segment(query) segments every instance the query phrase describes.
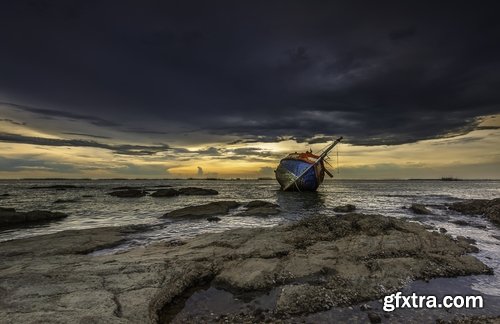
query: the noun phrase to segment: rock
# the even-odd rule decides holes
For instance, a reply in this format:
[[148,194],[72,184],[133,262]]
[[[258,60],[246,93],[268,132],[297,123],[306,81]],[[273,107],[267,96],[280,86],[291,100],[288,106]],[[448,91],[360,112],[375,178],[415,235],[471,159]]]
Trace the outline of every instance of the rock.
[[0,226],[13,226],[32,223],[40,222],[44,222],[61,219],[67,217],[68,215],[63,213],[57,212],[53,212],[41,210],[37,210],[26,212],[18,212],[13,208],[0,208]]
[[71,185],[50,185],[48,186],[33,186],[28,188],[31,189],[50,189],[61,190],[70,189],[85,188],[81,186]]
[[255,200],[250,202],[245,205],[246,210],[236,215],[239,216],[267,216],[279,214],[281,212],[278,205],[270,202],[258,200]]
[[313,313],[329,309],[330,308],[335,305],[334,296],[330,296],[327,289],[321,286],[306,284],[299,284],[295,285],[289,285],[283,286],[276,305],[276,312],[279,314],[288,314],[297,315],[303,313]]
[[126,190],[123,190],[115,191],[108,193],[109,195],[117,197],[130,198],[142,197],[146,195],[146,192],[142,190],[134,189],[130,189]]
[[236,215],[239,216],[267,216],[279,214],[281,212],[279,208],[273,207],[254,207],[256,208],[251,208],[244,211]]
[[211,216],[206,219],[210,222],[217,222],[221,220],[219,217],[215,216]]
[[11,195],[7,193],[2,193],[4,194],[0,194],[0,197],[8,197]]
[[491,221],[497,225],[500,225],[500,198],[496,198],[491,200],[480,199],[472,200],[466,200],[461,202],[457,202],[450,205],[448,205],[449,209],[460,212],[464,214],[473,215],[483,215],[487,217]]
[[500,316],[492,316],[480,315],[472,316],[462,315],[456,317],[451,320],[438,319],[436,320],[436,324],[496,324],[500,323]]
[[367,315],[370,322],[371,323],[380,323],[382,322],[382,318],[377,313],[373,312],[369,312],[368,315]]
[[477,243],[475,239],[468,237],[461,236],[457,236],[456,239],[458,240],[462,240],[470,244],[475,245]]
[[279,205],[267,201],[259,200],[254,200],[245,204],[245,207],[249,209],[251,208],[270,207],[275,208],[279,208]]
[[209,203],[203,205],[191,206],[183,208],[164,214],[162,217],[173,218],[200,218],[217,215],[223,215],[227,214],[230,210],[239,206],[240,204],[234,201],[218,201]]
[[168,189],[161,189],[156,191],[151,194],[152,197],[170,197],[177,196],[181,193],[179,191],[171,188],[166,188]]
[[411,205],[410,210],[412,210],[414,213],[422,215],[427,215],[432,213],[423,205],[421,204],[417,204],[415,203]]
[[93,195],[82,195],[83,198],[88,198],[95,197]]
[[440,229],[439,227],[439,232],[444,234],[445,233],[448,231],[446,229],[441,227]]
[[468,226],[470,225],[469,222],[462,220],[454,220],[456,221],[452,221],[450,222],[460,226]]
[[347,204],[347,205],[340,206],[336,206],[333,210],[336,212],[347,213],[352,212],[356,210],[356,206],[351,204]]
[[372,308],[371,306],[367,304],[364,304],[360,306],[360,310],[364,311],[371,310]]
[[187,187],[185,188],[180,188],[179,191],[182,195],[218,195],[218,191],[212,189],[208,189],[192,187]]
[[[319,215],[304,219],[292,225],[282,225],[270,228],[239,228],[219,233],[201,234],[180,245],[159,242],[117,254],[94,256],[85,253],[118,244],[125,238],[126,228],[103,228],[64,232],[0,243],[0,291],[4,297],[0,303],[0,318],[7,323],[43,322],[158,323],[164,314],[176,309],[180,298],[208,283],[235,292],[259,290],[265,292],[276,288],[276,303],[269,303],[271,308],[264,318],[273,322],[296,315],[325,310],[335,306],[350,306],[370,300],[375,300],[402,289],[410,277],[416,279],[476,274],[491,274],[492,270],[472,256],[466,254],[471,250],[469,244],[435,232],[429,232],[418,224],[383,216],[351,213],[333,217]],[[260,321],[263,313],[247,311],[251,317],[247,322]],[[236,320],[233,314],[225,317],[230,322],[245,322]]]
[[54,204],[65,203],[75,203],[79,201],[78,199],[58,199],[53,202]]
[[498,240],[500,240],[500,235],[492,235],[492,237]]
[[143,189],[142,187],[134,186],[119,186],[117,187],[113,187],[112,190],[134,190]]

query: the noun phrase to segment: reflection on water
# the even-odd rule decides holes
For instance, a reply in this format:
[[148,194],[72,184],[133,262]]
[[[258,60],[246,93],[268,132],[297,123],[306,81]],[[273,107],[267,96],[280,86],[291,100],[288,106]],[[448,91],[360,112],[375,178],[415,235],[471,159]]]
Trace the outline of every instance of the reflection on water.
[[304,192],[300,193],[294,192],[284,192],[280,190],[276,190],[276,202],[282,209],[286,211],[284,218],[291,220],[297,220],[309,215],[320,214],[326,210],[326,194],[323,192]]

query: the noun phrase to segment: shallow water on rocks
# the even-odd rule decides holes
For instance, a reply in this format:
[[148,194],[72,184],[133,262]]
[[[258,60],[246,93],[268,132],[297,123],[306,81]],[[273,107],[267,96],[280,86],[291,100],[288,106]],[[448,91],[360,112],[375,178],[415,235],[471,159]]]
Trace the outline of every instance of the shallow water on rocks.
[[[276,182],[272,180],[227,180],[144,180],[12,181],[2,180],[0,184],[0,207],[13,207],[20,211],[42,209],[67,213],[68,217],[62,220],[33,226],[0,230],[0,241],[9,240],[58,232],[64,230],[140,224],[146,225],[147,230],[129,235],[126,243],[114,248],[98,251],[93,254],[115,253],[136,246],[143,246],[156,241],[185,239],[202,233],[219,232],[232,228],[273,226],[298,220],[307,216],[316,214],[335,215],[333,208],[339,205],[354,204],[357,212],[376,213],[420,222],[438,229],[443,228],[452,236],[460,235],[474,239],[479,250],[476,256],[483,262],[494,269],[495,276],[474,276],[452,279],[435,279],[427,283],[417,282],[408,288],[427,293],[444,292],[450,289],[450,294],[482,294],[489,299],[481,314],[493,313],[500,314],[499,304],[500,289],[500,230],[484,218],[464,215],[448,210],[444,205],[463,199],[489,199],[500,197],[500,181],[365,181],[343,180],[326,181],[316,193],[281,192]],[[222,200],[232,200],[246,202],[258,199],[279,204],[282,212],[276,216],[266,217],[233,216],[240,210],[234,210],[217,222],[209,222],[205,219],[191,220],[178,220],[160,219],[161,215],[179,208]],[[121,198],[108,195],[113,187],[130,186],[145,188],[151,192],[163,186],[211,188],[219,191],[219,195],[209,196],[183,196],[159,198],[148,196],[137,198]],[[225,307],[247,307],[249,303],[233,299],[230,293],[211,288],[192,295],[186,302],[186,309],[198,309],[201,302],[212,313],[216,314],[219,301]],[[302,318],[309,322],[327,321],[333,318],[354,321],[366,321],[366,313],[354,308],[334,308],[336,309]],[[406,317],[450,318],[449,313],[443,310],[429,312],[403,309],[392,313],[384,321],[400,322]],[[432,211],[432,215],[416,215],[406,208],[413,203],[422,203]],[[48,188],[30,188],[60,184],[73,185],[79,187],[60,190]],[[374,309],[381,309],[380,302],[372,302]],[[271,302],[264,297],[259,303]],[[463,225],[456,225],[455,221],[461,221]]]
[[[268,292],[235,295],[230,292],[209,285],[205,285],[194,292],[174,307],[175,314],[169,314],[168,322],[181,323],[223,321],[227,314],[249,314],[260,322],[273,319],[270,315],[275,305],[281,288],[275,288]],[[484,308],[472,309],[461,308],[419,309],[405,307],[389,312],[383,310],[383,300],[377,300],[348,307],[337,307],[313,314],[294,317],[292,322],[297,323],[368,323],[368,313],[375,313],[383,319],[383,323],[434,323],[437,319],[450,320],[462,316],[498,316],[500,312],[500,296],[483,295]],[[471,277],[447,278],[441,278],[433,279],[428,282],[420,281],[415,281],[401,291],[404,296],[409,296],[414,293],[420,296],[436,296],[439,303],[445,295],[455,296],[460,295],[478,295],[479,292],[469,287],[470,283],[488,276],[469,276]]]

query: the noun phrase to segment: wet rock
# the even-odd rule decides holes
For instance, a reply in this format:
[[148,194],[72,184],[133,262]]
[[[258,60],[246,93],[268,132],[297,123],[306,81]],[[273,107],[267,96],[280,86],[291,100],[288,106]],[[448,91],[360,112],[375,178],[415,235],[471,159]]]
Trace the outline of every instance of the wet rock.
[[54,204],[67,203],[75,203],[79,201],[78,199],[58,199],[53,202]]
[[180,192],[177,190],[170,188],[166,188],[168,189],[161,189],[156,191],[151,194],[152,197],[171,197],[180,195]]
[[439,232],[445,234],[443,233],[447,233],[447,230],[446,229],[441,227],[440,229],[439,227]]
[[0,194],[0,197],[8,197],[11,195],[7,193],[2,193],[4,194]]
[[370,322],[371,323],[381,323],[382,321],[382,319],[380,315],[374,312],[369,312],[367,315]]
[[364,311],[371,310],[372,308],[371,306],[367,304],[364,304],[360,306],[360,310]]
[[448,205],[449,209],[460,212],[464,214],[473,215],[483,215],[487,217],[491,221],[497,225],[500,225],[500,198],[496,198],[491,200],[480,199],[470,200],[466,200],[461,202],[457,202],[450,205]]
[[182,195],[218,195],[218,191],[212,189],[208,189],[193,187],[188,187],[186,188],[180,188],[179,191]]
[[48,186],[34,186],[27,188],[30,189],[50,189],[61,190],[70,189],[85,188],[81,186],[71,185],[50,185]]
[[36,210],[27,212],[18,212],[13,208],[4,208],[0,207],[0,226],[11,226],[27,224],[31,223],[44,222],[61,219],[67,217],[68,215],[63,213],[40,210]]
[[219,217],[215,216],[211,216],[206,219],[210,222],[217,222],[221,220]]
[[202,205],[190,206],[183,208],[164,214],[162,217],[173,218],[200,218],[217,215],[223,215],[228,214],[230,210],[239,206],[240,204],[234,201],[216,201],[218,202],[213,202]]
[[330,295],[327,289],[321,286],[306,284],[300,284],[296,285],[287,285],[283,287],[276,303],[276,312],[279,314],[289,314],[294,315],[304,313],[313,313],[329,309],[330,308],[335,305],[334,296]]
[[469,237],[461,236],[457,236],[456,238],[457,240],[461,240],[473,245],[475,245],[477,243],[475,239]]
[[236,215],[239,216],[267,216],[276,215],[280,213],[281,212],[279,208],[273,207],[257,207],[253,208],[250,208]]
[[83,198],[88,198],[95,197],[93,195],[82,195]]
[[470,316],[463,315],[455,317],[451,320],[438,319],[436,320],[436,324],[496,324],[500,323],[500,316],[487,316],[483,315],[475,316]]
[[135,190],[142,189],[142,187],[134,186],[119,186],[117,187],[113,187],[112,190]]
[[414,213],[422,215],[427,215],[432,213],[424,206],[425,205],[415,203],[411,205],[410,210],[412,210]]
[[498,240],[500,240],[500,235],[492,235],[492,237]]
[[109,195],[117,197],[128,198],[133,198],[142,197],[146,195],[146,192],[142,190],[134,189],[129,189],[127,190],[123,190],[115,191],[108,193]]
[[[43,236],[0,243],[2,295],[10,297],[0,301],[0,317],[4,322],[23,323],[35,320],[42,322],[82,322],[131,323],[159,322],[162,312],[167,312],[176,298],[199,286],[201,282],[211,282],[232,291],[268,291],[275,288],[278,293],[276,302],[264,318],[277,322],[275,315],[282,318],[324,310],[336,306],[352,306],[364,301],[377,299],[399,290],[408,283],[408,278],[420,279],[437,277],[492,273],[490,269],[474,257],[466,254],[470,248],[467,242],[454,240],[448,236],[426,230],[420,225],[389,217],[351,213],[336,217],[314,216],[290,225],[267,228],[241,228],[218,233],[202,234],[179,245],[160,242],[118,254],[94,256],[84,254],[90,251],[120,242],[126,236],[123,229],[115,228],[69,231]],[[251,321],[262,321],[262,315],[248,311]],[[234,320],[231,315],[225,319]]]
[[469,226],[470,224],[469,222],[462,220],[454,220],[456,221],[452,221],[452,223],[460,226]]
[[267,216],[279,214],[281,212],[278,205],[270,202],[258,200],[255,200],[250,202],[245,205],[246,210],[236,215],[239,216]]
[[351,204],[346,204],[348,205],[336,206],[333,210],[336,212],[346,213],[353,212],[356,210],[356,206]]

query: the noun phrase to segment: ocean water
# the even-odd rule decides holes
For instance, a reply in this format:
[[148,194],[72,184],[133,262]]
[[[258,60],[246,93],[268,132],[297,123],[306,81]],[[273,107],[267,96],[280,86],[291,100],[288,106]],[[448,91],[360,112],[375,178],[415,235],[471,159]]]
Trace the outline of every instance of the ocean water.
[[[207,232],[218,232],[233,228],[272,226],[295,221],[313,214],[334,215],[333,208],[339,205],[354,204],[359,212],[382,214],[388,216],[407,219],[447,230],[451,236],[462,235],[476,240],[480,251],[474,255],[494,270],[495,276],[471,276],[454,281],[462,291],[475,291],[488,296],[500,297],[500,230],[484,218],[467,216],[447,209],[445,205],[462,199],[490,199],[500,197],[500,181],[371,181],[337,180],[325,181],[316,193],[282,192],[274,180],[227,180],[92,180],[70,181],[30,181],[26,180],[12,181],[2,180],[0,184],[0,194],[9,193],[8,197],[0,197],[0,207],[13,207],[20,211],[39,209],[64,212],[70,215],[61,221],[19,228],[0,229],[0,241],[16,239],[74,229],[141,224],[148,225],[145,232],[131,234],[126,243],[112,249],[94,252],[98,254],[113,253],[135,246],[147,245],[154,241],[183,239]],[[165,213],[180,208],[220,200],[231,200],[246,202],[258,199],[279,204],[282,211],[279,215],[270,217],[243,217],[233,216],[240,210],[233,210],[229,215],[221,216],[221,222],[209,222],[205,219],[175,221],[159,218]],[[174,187],[196,187],[216,189],[220,195],[210,196],[185,196],[158,198],[147,196],[139,198],[119,198],[108,195],[112,188],[122,186],[144,187],[152,192],[166,185]],[[432,215],[414,215],[407,207],[413,203],[423,203],[432,211]],[[62,190],[31,188],[69,183],[80,188]],[[462,227],[451,222],[458,220],[468,221],[469,225]],[[487,309],[500,315],[500,305],[497,309]],[[55,203],[58,199],[72,202]]]

